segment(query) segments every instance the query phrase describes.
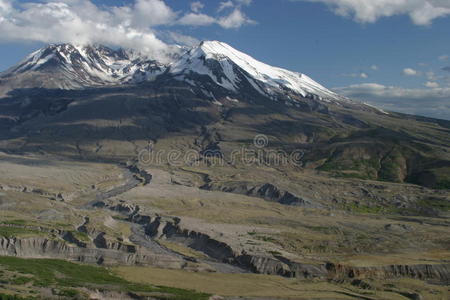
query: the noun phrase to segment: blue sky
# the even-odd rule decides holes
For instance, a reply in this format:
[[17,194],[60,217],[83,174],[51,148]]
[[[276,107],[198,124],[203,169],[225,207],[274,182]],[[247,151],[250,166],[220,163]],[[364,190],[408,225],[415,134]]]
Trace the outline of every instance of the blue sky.
[[[441,118],[450,119],[450,72],[442,69],[450,65],[450,4],[443,0],[412,0],[408,1],[386,0],[224,0],[183,1],[179,0],[94,1],[82,0],[53,0],[44,2],[79,3],[70,9],[82,18],[96,18],[82,10],[88,2],[97,15],[111,11],[113,6],[129,8],[114,15],[114,23],[130,17],[135,27],[148,33],[165,43],[171,43],[175,35],[193,43],[197,40],[220,40],[267,63],[307,74],[318,82],[345,95],[372,103],[387,109]],[[49,42],[65,42],[66,34],[52,30],[52,25],[47,24],[49,35],[38,32],[33,34],[13,33],[6,37],[0,37],[0,70],[4,70],[21,60],[25,55]],[[1,10],[10,2],[9,15],[31,11],[35,17],[35,12],[43,1],[37,1],[30,7],[28,1],[22,1],[0,0],[0,31],[7,32],[2,25],[2,14],[8,16],[8,8]],[[112,39],[100,41],[107,43],[130,43],[118,37],[116,41]],[[30,32],[41,25],[33,23]],[[89,41],[96,41],[99,37],[89,37]],[[128,15],[123,17],[125,10]],[[366,1],[366,6],[360,7]]]

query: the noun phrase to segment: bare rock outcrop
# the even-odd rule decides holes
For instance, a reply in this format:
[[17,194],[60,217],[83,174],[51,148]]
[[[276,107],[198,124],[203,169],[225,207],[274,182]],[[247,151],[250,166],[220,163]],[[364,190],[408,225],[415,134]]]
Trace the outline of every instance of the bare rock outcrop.
[[107,235],[103,232],[100,232],[93,240],[93,242],[97,248],[115,250],[115,251],[119,251],[127,253],[136,253],[138,248],[134,245],[125,244],[119,241],[111,240],[105,237]]
[[88,263],[105,264],[147,265],[165,267],[181,268],[184,264],[182,260],[178,258],[166,255],[152,253],[143,248],[139,248],[128,252],[122,249],[84,248],[69,244],[61,240],[40,237],[26,238],[3,238],[0,238],[0,255],[9,256],[14,256],[28,258],[51,258],[64,259],[74,261],[79,261]]
[[252,272],[262,274],[279,275],[287,277],[296,277],[303,278],[324,277],[328,274],[324,264],[322,265],[303,264],[292,261],[280,255],[276,257],[253,253],[249,253],[244,250],[236,249],[224,242],[213,238],[207,234],[180,227],[179,223],[179,219],[175,218],[174,219],[157,217],[152,218],[147,216],[134,215],[132,219],[141,223],[145,220],[149,221],[146,225],[145,230],[148,235],[154,238],[164,238],[184,245],[201,252],[221,262],[235,265]]
[[201,188],[207,190],[218,191],[238,194],[265,199],[265,200],[287,205],[314,207],[319,205],[305,197],[297,195],[291,192],[278,187],[270,183],[268,183],[257,185],[244,182],[211,182],[202,186]]
[[339,264],[328,263],[326,266],[330,276],[341,278],[356,278],[360,279],[367,278],[388,278],[403,277],[420,279],[422,280],[431,279],[446,283],[450,283],[450,264],[427,264],[405,265],[392,265],[378,266],[358,267]]

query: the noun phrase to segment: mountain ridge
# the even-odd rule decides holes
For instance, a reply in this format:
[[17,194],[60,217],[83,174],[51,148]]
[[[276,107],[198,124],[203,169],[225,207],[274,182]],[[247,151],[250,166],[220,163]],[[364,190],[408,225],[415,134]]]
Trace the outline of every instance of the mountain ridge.
[[[106,48],[78,49],[72,46],[52,45],[54,51],[58,47],[67,52],[56,54],[44,50],[35,54],[0,79],[0,94],[8,88],[16,88],[0,100],[0,129],[3,137],[1,149],[19,149],[23,151],[46,151],[95,159],[108,157],[114,159],[135,158],[148,143],[174,139],[179,135],[190,141],[186,149],[195,148],[201,153],[215,152],[225,157],[227,147],[250,141],[259,133],[266,135],[275,145],[288,153],[294,149],[304,151],[303,163],[310,168],[333,176],[414,183],[432,187],[447,187],[450,179],[447,175],[450,161],[448,146],[448,126],[436,120],[401,115],[393,112],[386,113],[369,105],[341,97],[323,87],[305,75],[266,65],[221,42],[213,41],[201,43],[180,56],[175,56],[171,65],[164,65],[136,53]],[[82,86],[88,82],[87,88],[61,89],[61,83],[73,86],[74,82]],[[108,82],[99,80],[98,72],[103,70]],[[53,148],[53,141],[58,141],[59,147]]]
[[35,72],[48,73],[55,72],[54,77],[59,75],[63,77],[59,88],[64,89],[73,89],[122,83],[128,80],[138,69],[143,70],[147,70],[153,67],[157,68],[159,63],[131,50],[126,50],[122,49],[114,50],[101,45],[91,46],[78,46],[70,44],[53,44],[40,49],[27,56],[23,61],[4,72],[1,77],[6,78],[8,77],[19,76],[28,72]]
[[[173,60],[169,63],[163,64],[136,51],[120,49],[114,50],[103,45],[85,46],[80,46],[69,44],[61,44],[49,45],[34,52],[17,65],[0,74],[0,85],[9,90],[20,88],[32,88],[37,87],[63,89],[77,89],[128,84],[138,84],[155,80],[161,75],[165,75],[177,80],[184,81],[204,91],[206,96],[215,97],[210,88],[205,88],[203,82],[198,81],[208,80],[219,89],[223,89],[225,93],[238,94],[243,87],[244,81],[248,88],[253,89],[263,96],[276,100],[280,97],[285,98],[289,101],[295,103],[297,98],[310,98],[318,101],[352,103],[353,101],[329,90],[304,74],[290,71],[263,63],[237,50],[225,43],[217,41],[202,41],[199,45],[186,50],[185,54],[172,56]],[[199,79],[198,75],[210,78]]]

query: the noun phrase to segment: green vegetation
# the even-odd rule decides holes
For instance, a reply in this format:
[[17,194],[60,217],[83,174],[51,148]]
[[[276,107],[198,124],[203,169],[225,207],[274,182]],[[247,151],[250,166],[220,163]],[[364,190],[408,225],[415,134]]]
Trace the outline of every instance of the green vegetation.
[[112,218],[115,220],[122,221],[126,221],[127,219],[127,217],[126,216],[116,215],[112,215]]
[[[34,285],[39,286],[48,287],[53,285],[66,286],[83,286],[87,284],[99,285],[106,284],[113,284],[122,285],[126,283],[124,280],[114,275],[103,268],[93,266],[77,264],[61,260],[49,259],[24,259],[13,257],[0,257],[0,265],[3,266],[9,270],[18,272],[24,274],[28,274],[33,275]],[[63,275],[65,276],[59,276],[56,274]]]
[[446,167],[442,168],[432,169],[432,171],[435,175],[436,177],[436,181],[435,188],[438,189],[450,189],[450,169],[449,167]]
[[253,237],[258,240],[262,240],[260,241],[275,243],[276,241],[276,239],[272,238],[273,237],[263,235],[259,235],[256,231],[251,231],[253,232],[247,232],[247,234]]
[[450,189],[450,167],[444,167],[438,168],[428,169],[422,172],[410,177],[409,180],[413,183],[420,184],[436,189]]
[[304,226],[311,230],[319,232],[326,234],[335,234],[340,232],[339,228],[335,226]]
[[[208,299],[209,295],[193,291],[174,288],[131,283],[118,276],[105,268],[95,266],[85,265],[54,259],[24,259],[13,257],[0,257],[0,267],[23,274],[32,275],[31,277],[19,277],[11,281],[16,281],[25,282],[25,278],[27,282],[33,281],[33,286],[46,287],[54,287],[63,288],[58,294],[62,296],[72,296],[79,292],[72,288],[81,287],[104,287],[121,292],[148,293],[155,293],[159,294],[151,296],[156,299],[191,300],[201,300]],[[4,298],[7,299],[16,299],[14,298]],[[163,294],[168,296],[161,296]]]
[[0,224],[17,225],[27,225],[28,222],[24,220],[17,219],[15,220],[1,221]]
[[373,206],[359,205],[355,203],[352,203],[344,205],[344,209],[354,212],[359,213],[375,214],[379,214],[391,212],[391,209],[386,207],[380,206]]
[[342,165],[337,162],[333,161],[326,161],[323,165],[318,168],[319,170],[323,171],[332,172],[330,171],[335,171],[340,170],[345,168]]
[[371,180],[375,179],[371,177],[363,174],[357,173],[353,173],[335,172],[333,173],[334,177],[343,178],[351,178],[365,180]]
[[371,165],[370,161],[354,161],[352,165],[347,165],[343,163],[337,162],[326,162],[325,164],[318,168],[319,170],[329,172],[335,177],[342,178],[352,178],[364,180],[377,180],[376,174],[377,168],[373,168],[373,166],[367,168],[367,165]]
[[37,235],[42,234],[42,233],[36,230],[25,228],[6,226],[0,226],[0,236],[3,237],[9,238],[26,235]]
[[163,246],[173,251],[186,256],[188,257],[199,258],[207,258],[207,257],[204,253],[200,252],[188,247],[181,244],[175,243],[165,240],[158,240],[158,243]]
[[90,240],[90,239],[87,233],[76,231],[72,231],[73,236],[78,240],[84,242],[89,242]]
[[273,238],[268,236],[255,236],[255,239],[261,240],[261,241],[274,243],[277,241]]
[[[247,232],[247,234],[251,236],[255,239],[266,242],[276,243],[278,241],[274,238],[269,236],[259,234],[255,231],[251,231],[253,232]],[[249,244],[251,244],[250,242]]]
[[438,189],[450,189],[450,181],[442,180],[437,182],[435,188]]
[[63,289],[56,294],[59,296],[68,297],[72,298],[77,296],[78,294],[79,296],[79,291],[78,291],[74,289]]
[[349,170],[360,171],[366,169],[374,169],[376,170],[380,168],[379,163],[377,159],[372,158],[370,159],[365,159],[345,161],[336,160],[329,160],[322,165],[322,166],[318,168],[323,171],[328,171]]
[[422,199],[417,202],[418,205],[424,208],[431,209],[435,209],[439,210],[450,211],[450,201],[443,199],[435,198],[437,199]]
[[14,295],[0,294],[0,300],[30,300],[30,298],[24,298]]
[[399,182],[403,181],[402,169],[406,167],[404,159],[402,155],[399,151],[392,151],[392,153],[383,159],[382,162],[381,167],[378,174],[379,180],[386,181]]
[[23,285],[28,283],[32,281],[32,278],[28,277],[20,276],[19,277],[11,278],[13,279],[9,280],[9,283],[16,285]]
[[367,214],[395,214],[420,215],[423,210],[427,210],[434,209],[440,211],[450,211],[450,201],[444,199],[436,198],[430,198],[426,199],[421,199],[417,201],[417,207],[405,208],[400,208],[393,206],[379,206],[381,205],[371,206],[354,203],[349,203],[342,206],[343,209],[356,213]]

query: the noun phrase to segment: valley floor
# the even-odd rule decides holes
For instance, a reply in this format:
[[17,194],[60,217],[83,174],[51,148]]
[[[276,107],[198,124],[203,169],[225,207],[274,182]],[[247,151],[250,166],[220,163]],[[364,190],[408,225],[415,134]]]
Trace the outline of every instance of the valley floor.
[[[215,295],[234,300],[239,296],[254,299],[448,299],[450,286],[450,200],[446,190],[431,190],[419,186],[353,179],[326,178],[313,171],[293,172],[261,167],[255,168],[146,166],[136,163],[94,162],[39,155],[14,155],[0,152],[0,294],[49,299],[69,299],[82,296],[93,299],[205,299]],[[95,264],[103,267],[93,270],[103,274],[105,281],[88,283],[81,268],[93,268]],[[287,193],[297,196],[297,205],[280,204],[278,195]],[[270,183],[271,193],[254,193]],[[80,273],[65,273],[79,268]],[[65,261],[78,262],[72,265],[65,265]],[[429,208],[426,213],[416,207]],[[156,286],[165,286],[178,289],[160,288]],[[55,268],[45,269],[46,264]]]

